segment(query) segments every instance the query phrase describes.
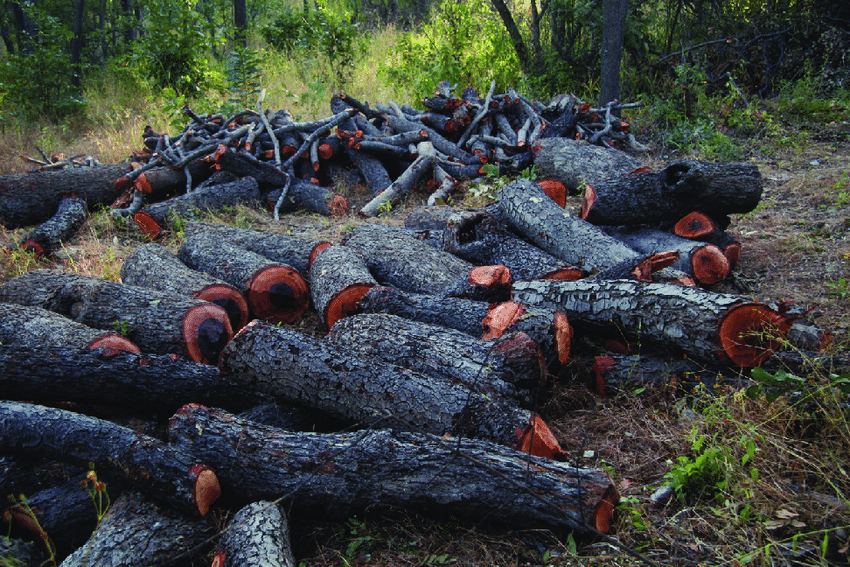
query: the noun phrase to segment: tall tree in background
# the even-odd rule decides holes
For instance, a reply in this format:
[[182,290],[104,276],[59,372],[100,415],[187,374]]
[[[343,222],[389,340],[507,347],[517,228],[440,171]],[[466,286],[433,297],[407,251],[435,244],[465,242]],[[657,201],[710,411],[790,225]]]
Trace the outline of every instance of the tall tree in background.
[[628,0],[604,0],[603,11],[603,28],[601,58],[600,95],[599,105],[603,106],[614,100],[618,100],[620,96],[620,71],[627,14],[628,10]]
[[83,29],[85,6],[85,0],[76,0],[75,5],[75,10],[72,33],[73,33],[71,56],[71,64],[72,68],[71,83],[73,87],[80,88],[81,86],[82,69],[81,62],[81,50],[84,39],[83,34]]
[[248,28],[247,17],[247,9],[246,0],[234,0],[234,23],[236,34],[236,41],[240,43],[242,47],[247,47],[247,32]]

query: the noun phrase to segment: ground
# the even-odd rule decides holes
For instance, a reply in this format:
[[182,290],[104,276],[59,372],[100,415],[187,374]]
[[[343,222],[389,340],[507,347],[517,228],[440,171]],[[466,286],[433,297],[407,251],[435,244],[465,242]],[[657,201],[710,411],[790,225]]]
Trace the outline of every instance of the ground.
[[[344,522],[300,522],[292,525],[295,556],[306,565],[584,565],[639,564],[644,562],[625,548],[641,553],[649,561],[671,564],[768,564],[793,558],[797,565],[847,564],[847,532],[850,519],[847,442],[850,438],[846,416],[825,403],[804,409],[783,398],[771,404],[763,399],[750,400],[740,392],[686,394],[668,385],[642,388],[609,398],[598,398],[578,377],[583,369],[577,366],[550,381],[538,408],[576,464],[607,468],[623,497],[611,534],[617,541],[491,525],[485,517],[476,525],[449,518],[423,518],[410,511],[376,507]],[[764,179],[764,194],[757,210],[734,218],[730,231],[742,242],[742,258],[731,279],[716,286],[716,290],[741,294],[765,303],[789,301],[809,309],[810,320],[833,335],[832,352],[846,355],[850,325],[850,153],[845,124],[811,134],[792,147],[764,151],[765,145],[740,140],[744,156],[758,165]],[[143,240],[133,229],[111,226],[102,220],[86,225],[58,262],[67,268],[89,270],[113,278],[122,258]],[[677,463],[682,466],[718,464],[721,476],[738,484],[721,488],[720,498],[702,499],[693,494],[652,505],[650,497]],[[334,241],[348,228],[363,221],[354,215],[332,220],[299,214],[275,222],[264,212],[240,209],[222,216],[221,221],[273,231],[309,232]],[[382,221],[398,223],[412,207],[421,204],[425,196],[416,194]],[[679,155],[660,152],[643,158],[656,168]],[[353,191],[346,196],[354,212],[367,200],[367,195]],[[3,248],[20,238],[23,231],[0,231]],[[300,324],[307,331],[318,328],[316,319]],[[470,189],[465,205],[476,201]],[[818,545],[829,547],[826,556],[819,552]]]

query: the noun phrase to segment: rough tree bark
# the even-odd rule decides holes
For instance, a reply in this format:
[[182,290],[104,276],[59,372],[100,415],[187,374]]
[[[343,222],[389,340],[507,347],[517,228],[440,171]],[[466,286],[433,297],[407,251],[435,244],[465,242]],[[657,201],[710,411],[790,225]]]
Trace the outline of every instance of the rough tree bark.
[[166,444],[156,439],[106,421],[68,411],[18,402],[0,401],[0,452],[53,457],[86,468],[90,462],[131,480],[136,488],[169,505],[191,515],[204,516],[220,494],[220,486],[214,470],[200,462],[190,453]]
[[170,443],[216,465],[225,488],[243,501],[284,498],[292,503],[293,513],[345,518],[374,503],[398,505],[420,512],[504,521],[531,528],[586,531],[589,525],[606,533],[619,496],[606,473],[600,470],[579,468],[542,458],[526,455],[493,443],[466,439],[460,442],[426,434],[386,430],[372,430],[341,434],[292,433],[235,419],[224,411],[189,405],[180,410],[169,422]]
[[371,289],[376,286],[377,282],[369,271],[364,259],[353,249],[342,246],[335,245],[323,249],[317,254],[310,270],[310,291],[315,308],[328,329],[332,328],[337,321],[356,311],[358,302]]
[[74,196],[69,196],[61,200],[55,214],[46,221],[31,231],[19,245],[39,257],[51,254],[60,248],[64,242],[70,238],[85,221],[88,216],[86,202],[81,198]]
[[228,524],[215,552],[212,567],[237,567],[253,565],[268,567],[295,567],[296,563],[291,550],[289,521],[285,510],[277,503],[263,500],[249,504],[239,511]]
[[641,167],[642,163],[626,153],[612,148],[604,148],[584,141],[565,138],[547,138],[533,143],[531,150],[534,156],[534,165],[541,177],[554,179],[563,183],[569,190],[577,190],[585,183],[595,186],[598,182],[628,174]]

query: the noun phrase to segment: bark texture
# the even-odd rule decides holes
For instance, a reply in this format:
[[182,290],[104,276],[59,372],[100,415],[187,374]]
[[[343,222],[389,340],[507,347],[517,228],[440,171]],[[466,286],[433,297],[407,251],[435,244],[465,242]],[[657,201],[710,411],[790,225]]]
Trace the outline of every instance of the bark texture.
[[232,335],[229,319],[222,308],[204,301],[158,291],[55,270],[34,270],[8,281],[0,289],[0,301],[40,307],[59,313],[88,326],[109,331],[120,331],[137,345],[142,351],[157,354],[177,354],[198,362],[215,363],[219,353]]
[[540,176],[557,180],[564,184],[569,190],[576,190],[585,183],[595,186],[596,184],[611,178],[620,177],[640,168],[643,164],[628,154],[619,150],[593,145],[584,140],[555,137],[535,141],[532,146],[535,168]]
[[93,565],[108,565],[114,567],[139,567],[173,561],[181,556],[187,560],[201,555],[208,547],[204,544],[214,533],[214,527],[200,518],[192,518],[151,500],[136,492],[126,492],[111,505],[101,523],[90,539],[62,562],[61,567],[87,567]]
[[222,411],[198,406],[185,406],[169,422],[169,437],[173,444],[215,464],[226,489],[245,501],[283,498],[292,503],[293,512],[331,517],[346,517],[374,503],[391,504],[426,513],[452,514],[459,517],[510,522],[521,526],[586,531],[588,523],[605,531],[618,496],[608,476],[601,470],[577,468],[547,459],[529,456],[493,443],[466,439],[459,442],[425,434],[386,430],[367,430],[357,433],[334,434],[292,433],[239,420]]
[[351,248],[335,245],[319,251],[310,269],[310,290],[314,306],[328,329],[332,328],[338,321],[356,311],[358,303],[365,294],[378,284],[369,270],[363,257]]
[[337,345],[285,328],[254,320],[237,334],[223,353],[222,370],[238,376],[250,388],[344,418],[367,424],[377,421],[390,421],[399,427],[439,434],[449,433],[487,439],[510,445],[516,444],[515,429],[525,427],[532,414],[511,405],[494,401],[461,385],[431,379],[427,376],[373,359],[364,358],[358,353],[340,349]]
[[169,355],[142,354],[118,351],[107,348],[91,350],[59,346],[54,347],[9,345],[4,343],[0,347],[0,388],[7,399],[31,400],[41,403],[56,403],[66,401],[155,412],[172,411],[189,402],[203,403],[236,411],[249,408],[271,398],[248,388],[234,376],[222,375],[216,367]]
[[641,255],[621,242],[607,235],[599,228],[583,220],[555,204],[536,183],[520,179],[500,189],[497,196],[499,205],[513,227],[530,241],[546,251],[570,264],[587,271],[601,271],[626,262],[640,263],[643,259]]
[[239,510],[227,526],[218,546],[211,567],[239,567],[252,565],[267,567],[295,567],[296,563],[291,550],[289,523],[285,510],[278,504],[268,501],[259,501],[250,504]]
[[218,480],[213,470],[201,463],[191,454],[150,437],[106,421],[64,410],[16,402],[0,401],[0,451],[7,453],[20,453],[37,456],[49,456],[86,468],[90,462],[133,481],[134,486],[155,498],[186,513],[203,516],[220,494]]
[[608,179],[594,185],[585,192],[583,207],[580,216],[593,224],[610,225],[641,224],[665,221],[676,221],[696,210],[713,217],[720,217],[732,213],[746,213],[752,211],[759,203],[763,187],[761,175],[753,163],[730,163],[718,164],[685,160],[670,163],[666,168],[658,172],[646,172]]
[[786,320],[768,307],[734,295],[715,293],[674,284],[658,284],[626,280],[562,282],[542,281],[518,282],[514,285],[514,298],[521,303],[563,308],[572,323],[583,322],[619,336],[623,334],[633,339],[655,343],[712,362],[727,362],[742,366],[756,366],[767,360],[778,347],[788,328]]

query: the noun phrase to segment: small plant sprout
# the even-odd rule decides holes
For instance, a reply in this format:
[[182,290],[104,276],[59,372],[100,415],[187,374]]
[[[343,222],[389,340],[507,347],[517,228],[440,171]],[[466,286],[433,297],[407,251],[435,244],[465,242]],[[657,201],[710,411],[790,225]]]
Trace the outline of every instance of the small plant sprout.
[[96,513],[97,525],[99,526],[111,503],[109,495],[106,488],[106,483],[98,479],[93,463],[89,463],[90,469],[86,476],[86,479],[80,481],[82,486],[86,489],[92,501]]
[[[12,494],[8,496],[9,502],[13,504],[15,509],[21,512],[25,517],[23,522],[29,529],[33,531],[38,538],[37,542],[44,550],[49,557],[41,565],[47,565],[56,566],[56,549],[48,534],[41,524],[34,510],[30,507],[24,494],[20,494],[16,499]],[[8,522],[11,530],[11,520],[15,513],[8,509],[4,514],[3,518],[5,522]]]

